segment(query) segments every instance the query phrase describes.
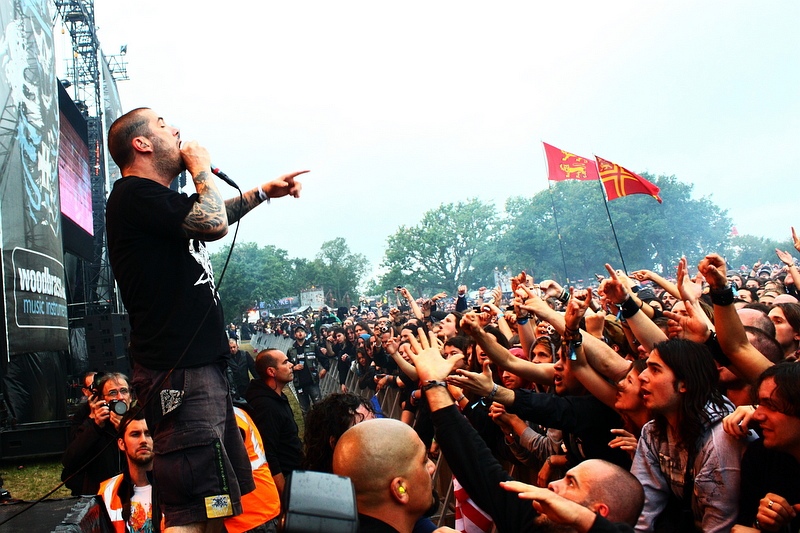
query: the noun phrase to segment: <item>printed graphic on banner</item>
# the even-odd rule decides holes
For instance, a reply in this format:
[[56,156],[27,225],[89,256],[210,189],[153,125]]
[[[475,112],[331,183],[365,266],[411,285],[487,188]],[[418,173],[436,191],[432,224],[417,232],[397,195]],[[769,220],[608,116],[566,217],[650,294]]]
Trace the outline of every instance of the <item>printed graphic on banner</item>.
[[0,141],[4,148],[0,153],[0,235],[3,304],[0,308],[0,319],[5,336],[4,357],[9,362],[14,355],[42,351],[66,350],[69,346],[65,274],[58,173],[59,115],[53,41],[53,4],[44,0],[28,0],[23,2],[0,2],[0,56],[3,66],[0,70],[0,100],[5,104],[0,111],[3,125]]
[[63,280],[64,272],[63,265],[54,259],[41,253],[23,248],[15,248],[12,253],[12,261],[14,273],[14,315],[17,328],[46,328],[67,329],[67,312],[65,288]]

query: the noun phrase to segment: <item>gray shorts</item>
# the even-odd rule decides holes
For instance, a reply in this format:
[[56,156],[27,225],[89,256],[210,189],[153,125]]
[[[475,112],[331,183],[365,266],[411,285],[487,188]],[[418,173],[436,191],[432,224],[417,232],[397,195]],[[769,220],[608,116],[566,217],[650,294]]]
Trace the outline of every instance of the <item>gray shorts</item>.
[[134,364],[133,382],[139,402],[146,402],[146,418],[154,439],[155,458],[153,465],[154,485],[165,521],[166,527],[185,525],[242,513],[240,496],[255,489],[250,463],[235,418],[227,385],[221,366],[211,365],[193,368],[179,368],[172,371],[152,370]]

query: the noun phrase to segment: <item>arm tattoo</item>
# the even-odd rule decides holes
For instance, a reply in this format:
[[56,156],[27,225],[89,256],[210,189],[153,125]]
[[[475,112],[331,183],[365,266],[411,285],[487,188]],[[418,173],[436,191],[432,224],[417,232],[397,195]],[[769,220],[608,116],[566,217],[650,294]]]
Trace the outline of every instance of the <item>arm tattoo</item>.
[[225,206],[229,224],[233,224],[254,208],[261,203],[255,190],[244,192],[241,198],[238,196],[225,200]]
[[198,200],[184,220],[183,227],[187,237],[208,240],[212,240],[223,237],[227,232],[227,221],[225,215],[223,200],[218,190],[207,186],[208,172],[201,172],[193,178],[199,196]]

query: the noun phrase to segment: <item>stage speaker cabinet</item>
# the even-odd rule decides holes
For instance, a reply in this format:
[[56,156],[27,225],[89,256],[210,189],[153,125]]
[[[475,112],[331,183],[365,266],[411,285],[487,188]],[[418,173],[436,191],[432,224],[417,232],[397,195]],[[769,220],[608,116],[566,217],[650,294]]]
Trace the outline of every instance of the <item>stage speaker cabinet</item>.
[[130,338],[130,328],[127,314],[111,313],[92,315],[85,316],[85,334],[89,369],[105,373],[112,372],[121,372],[130,375],[130,365],[127,350]]
[[356,533],[358,529],[358,521],[355,492],[352,482],[349,478],[326,473],[296,470],[289,475],[284,488],[284,505],[280,519],[279,530],[283,533]]

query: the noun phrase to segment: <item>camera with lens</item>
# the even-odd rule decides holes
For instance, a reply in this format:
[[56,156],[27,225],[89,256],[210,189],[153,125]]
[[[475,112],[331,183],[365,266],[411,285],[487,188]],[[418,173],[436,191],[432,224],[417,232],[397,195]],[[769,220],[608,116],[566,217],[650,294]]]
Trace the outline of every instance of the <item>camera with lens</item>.
[[100,372],[94,374],[93,380],[90,386],[91,396],[92,399],[96,399],[101,396],[101,392],[99,387],[99,383],[104,374]]
[[108,401],[108,406],[110,411],[115,413],[120,416],[124,416],[128,409],[127,404],[122,400],[115,400]]

